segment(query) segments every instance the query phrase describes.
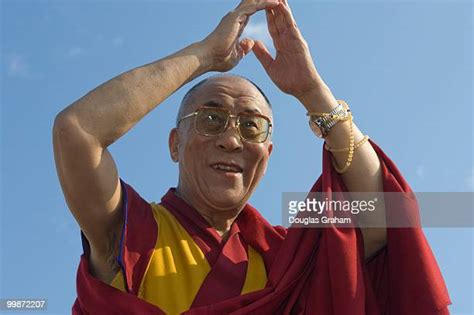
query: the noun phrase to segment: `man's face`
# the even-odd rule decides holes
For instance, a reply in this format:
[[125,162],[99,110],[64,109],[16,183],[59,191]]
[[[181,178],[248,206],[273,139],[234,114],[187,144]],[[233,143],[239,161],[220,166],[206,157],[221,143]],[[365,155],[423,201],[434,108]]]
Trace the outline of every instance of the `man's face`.
[[[270,136],[264,143],[254,143],[241,139],[236,128],[236,119],[230,119],[228,127],[223,134],[215,136],[206,136],[198,134],[194,128],[194,118],[189,118],[180,122],[179,129],[170,139],[170,145],[173,156],[173,149],[179,160],[179,183],[178,190],[186,200],[196,206],[219,210],[231,210],[242,206],[248,199],[265,172],[272,147]],[[209,103],[228,110],[234,115],[250,111],[264,115],[272,119],[271,109],[259,91],[249,81],[236,77],[221,77],[211,79],[198,88],[188,101],[184,115],[188,114]],[[232,170],[226,170],[226,166],[232,166]]]

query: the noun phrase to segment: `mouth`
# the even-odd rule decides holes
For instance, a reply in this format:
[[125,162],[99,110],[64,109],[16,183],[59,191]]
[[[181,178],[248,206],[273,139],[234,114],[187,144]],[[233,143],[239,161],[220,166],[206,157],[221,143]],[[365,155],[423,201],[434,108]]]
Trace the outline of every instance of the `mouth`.
[[235,163],[219,162],[218,162],[210,165],[213,169],[219,172],[221,172],[229,174],[241,174],[243,171],[242,167]]

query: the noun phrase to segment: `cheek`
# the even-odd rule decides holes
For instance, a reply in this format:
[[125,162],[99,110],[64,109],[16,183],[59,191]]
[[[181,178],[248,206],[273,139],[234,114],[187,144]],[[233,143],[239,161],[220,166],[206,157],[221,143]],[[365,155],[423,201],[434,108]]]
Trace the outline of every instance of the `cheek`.
[[249,179],[253,181],[264,175],[265,171],[268,160],[268,152],[265,146],[264,148],[254,148],[253,150],[249,150],[249,153],[246,159],[247,163],[251,166],[249,169],[249,175],[254,178]]
[[208,145],[206,143],[206,139],[199,139],[199,137],[190,137],[185,146],[181,147],[179,152],[180,156],[180,160],[184,169],[189,171],[198,169],[202,169],[202,166],[205,161],[205,151]]

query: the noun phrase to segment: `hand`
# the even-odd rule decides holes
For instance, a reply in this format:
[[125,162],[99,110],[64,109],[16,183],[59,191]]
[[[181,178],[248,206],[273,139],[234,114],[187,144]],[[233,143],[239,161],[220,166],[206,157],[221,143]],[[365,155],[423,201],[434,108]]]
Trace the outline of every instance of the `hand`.
[[294,96],[301,100],[312,94],[316,91],[322,91],[327,88],[317,72],[311,57],[308,45],[298,29],[286,0],[282,0],[279,5],[271,9],[266,9],[266,13],[268,28],[276,50],[276,56],[274,60],[262,41],[256,41],[253,47],[253,51],[267,73],[280,90],[286,93]]
[[266,9],[270,9],[278,5],[278,0],[242,0],[236,8],[223,17],[216,29],[204,39],[201,43],[206,52],[206,56],[211,60],[210,70],[224,72],[230,70],[236,66],[239,62],[252,48],[254,44],[253,40],[246,38],[240,41],[240,37],[251,15],[260,10]]

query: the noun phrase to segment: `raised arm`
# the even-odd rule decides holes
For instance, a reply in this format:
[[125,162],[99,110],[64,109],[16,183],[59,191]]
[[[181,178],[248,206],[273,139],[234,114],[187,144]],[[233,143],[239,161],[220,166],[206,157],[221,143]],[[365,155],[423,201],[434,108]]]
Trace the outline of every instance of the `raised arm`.
[[[255,43],[253,51],[274,83],[285,93],[295,96],[309,112],[329,112],[338,105],[337,100],[316,70],[307,44],[299,30],[286,0],[281,0],[278,7],[266,10],[268,26],[276,51],[275,59],[271,56],[268,50],[261,41]],[[366,142],[355,151],[351,165],[347,171],[342,174],[343,180],[349,191],[356,192],[383,192],[380,160],[370,143]],[[365,256],[368,258],[386,243],[386,230],[382,228],[366,228],[361,230],[364,238]],[[343,148],[348,147],[350,132],[350,124],[348,120],[337,124],[331,129],[325,140],[328,145],[333,148]],[[360,215],[358,221],[362,223],[379,222],[384,222],[384,210],[382,205],[376,210],[377,217],[371,212],[368,216]],[[333,152],[333,157],[340,169],[346,164],[347,152]],[[364,136],[353,122],[353,131],[355,143],[359,142]]]
[[253,1],[245,0],[223,18],[215,30],[206,38],[162,59],[136,68],[119,75],[94,89],[56,115],[53,131],[54,156],[61,186],[69,208],[91,245],[91,261],[96,270],[96,275],[101,270],[106,270],[106,265],[117,251],[119,235],[123,221],[122,198],[118,172],[112,157],[107,148],[180,87],[191,80],[208,71],[226,71],[231,69],[252,49],[253,41],[247,39],[240,41],[240,36],[250,15],[259,10],[275,6],[278,1]]

